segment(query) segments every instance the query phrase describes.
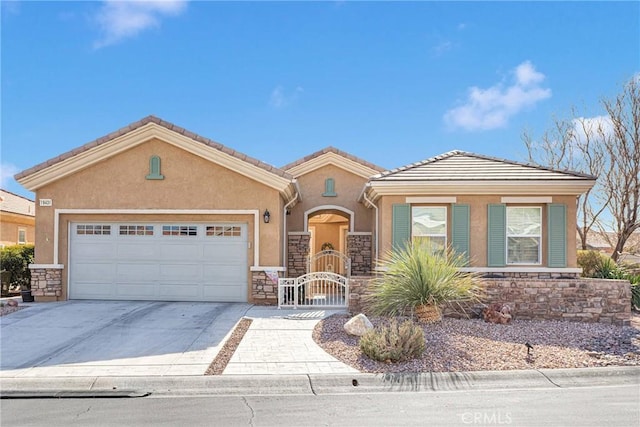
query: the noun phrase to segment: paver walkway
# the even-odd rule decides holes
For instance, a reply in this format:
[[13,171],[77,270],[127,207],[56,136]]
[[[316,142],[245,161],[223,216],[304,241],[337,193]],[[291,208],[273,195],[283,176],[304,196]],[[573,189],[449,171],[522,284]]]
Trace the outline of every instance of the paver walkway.
[[252,323],[224,371],[222,375],[276,375],[299,374],[343,374],[360,372],[355,369],[339,361],[327,353],[313,341],[312,334],[315,325],[323,318],[341,311],[337,310],[296,310],[254,306],[246,313],[245,317],[253,319]]

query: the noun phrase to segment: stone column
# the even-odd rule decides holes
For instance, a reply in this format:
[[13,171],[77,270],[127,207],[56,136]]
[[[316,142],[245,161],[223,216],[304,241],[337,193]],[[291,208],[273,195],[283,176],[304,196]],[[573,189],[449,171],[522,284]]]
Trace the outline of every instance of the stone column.
[[306,232],[288,232],[288,249],[287,272],[287,277],[293,278],[306,274],[307,270],[307,263],[309,254],[310,242],[310,233]]
[[352,232],[347,234],[347,255],[351,260],[351,276],[368,276],[372,274],[372,233],[368,232]]
[[34,264],[30,264],[29,268],[31,271],[31,292],[33,296],[45,301],[58,301],[62,295],[62,275],[63,265]]

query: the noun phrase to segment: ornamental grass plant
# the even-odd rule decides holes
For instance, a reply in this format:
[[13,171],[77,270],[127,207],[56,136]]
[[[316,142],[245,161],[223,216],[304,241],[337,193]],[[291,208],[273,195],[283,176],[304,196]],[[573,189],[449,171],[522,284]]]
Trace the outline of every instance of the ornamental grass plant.
[[456,304],[463,310],[461,303],[479,302],[484,294],[480,278],[476,273],[462,271],[461,268],[467,265],[466,258],[461,254],[456,253],[452,248],[434,254],[430,246],[419,242],[387,252],[378,265],[384,272],[372,281],[370,295],[364,300],[368,310],[375,315],[392,316],[414,314],[426,306],[435,307],[439,313],[444,304]]

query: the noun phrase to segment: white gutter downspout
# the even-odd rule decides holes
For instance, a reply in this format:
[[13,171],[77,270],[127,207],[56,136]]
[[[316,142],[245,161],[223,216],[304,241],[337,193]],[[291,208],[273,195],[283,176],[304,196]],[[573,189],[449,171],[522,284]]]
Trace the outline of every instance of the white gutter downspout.
[[293,181],[296,191],[294,198],[285,204],[283,209],[284,213],[283,218],[283,241],[282,254],[283,258],[282,258],[285,270],[286,271],[288,263],[287,257],[288,253],[287,251],[288,245],[287,236],[288,238],[287,231],[287,209],[300,198],[300,192],[297,180],[294,179]]
[[364,200],[370,204],[375,210],[375,231],[374,235],[375,241],[375,258],[377,261],[378,257],[378,241],[379,241],[378,237],[379,221],[378,217],[379,213],[378,207],[367,197],[366,186],[362,194]]

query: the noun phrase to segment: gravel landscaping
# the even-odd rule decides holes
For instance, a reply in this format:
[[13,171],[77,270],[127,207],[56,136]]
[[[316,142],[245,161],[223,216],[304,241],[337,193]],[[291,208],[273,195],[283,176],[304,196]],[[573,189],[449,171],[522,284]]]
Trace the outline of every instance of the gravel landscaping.
[[252,323],[252,319],[242,318],[235,327],[228,340],[224,344],[220,351],[210,365],[204,375],[221,375],[226,367],[242,339]]
[[[470,371],[588,367],[619,365],[640,365],[640,314],[634,313],[631,327],[622,327],[596,323],[515,320],[507,325],[487,323],[479,319],[457,319],[445,318],[440,323],[423,325],[426,341],[426,349],[421,358],[399,363],[384,363],[371,360],[360,351],[358,344],[359,338],[347,334],[343,327],[351,316],[341,314],[328,317],[317,324],[313,334],[314,341],[331,355],[354,368],[367,373]],[[382,318],[369,318],[374,326],[382,322]],[[528,355],[526,342],[534,346]]]

